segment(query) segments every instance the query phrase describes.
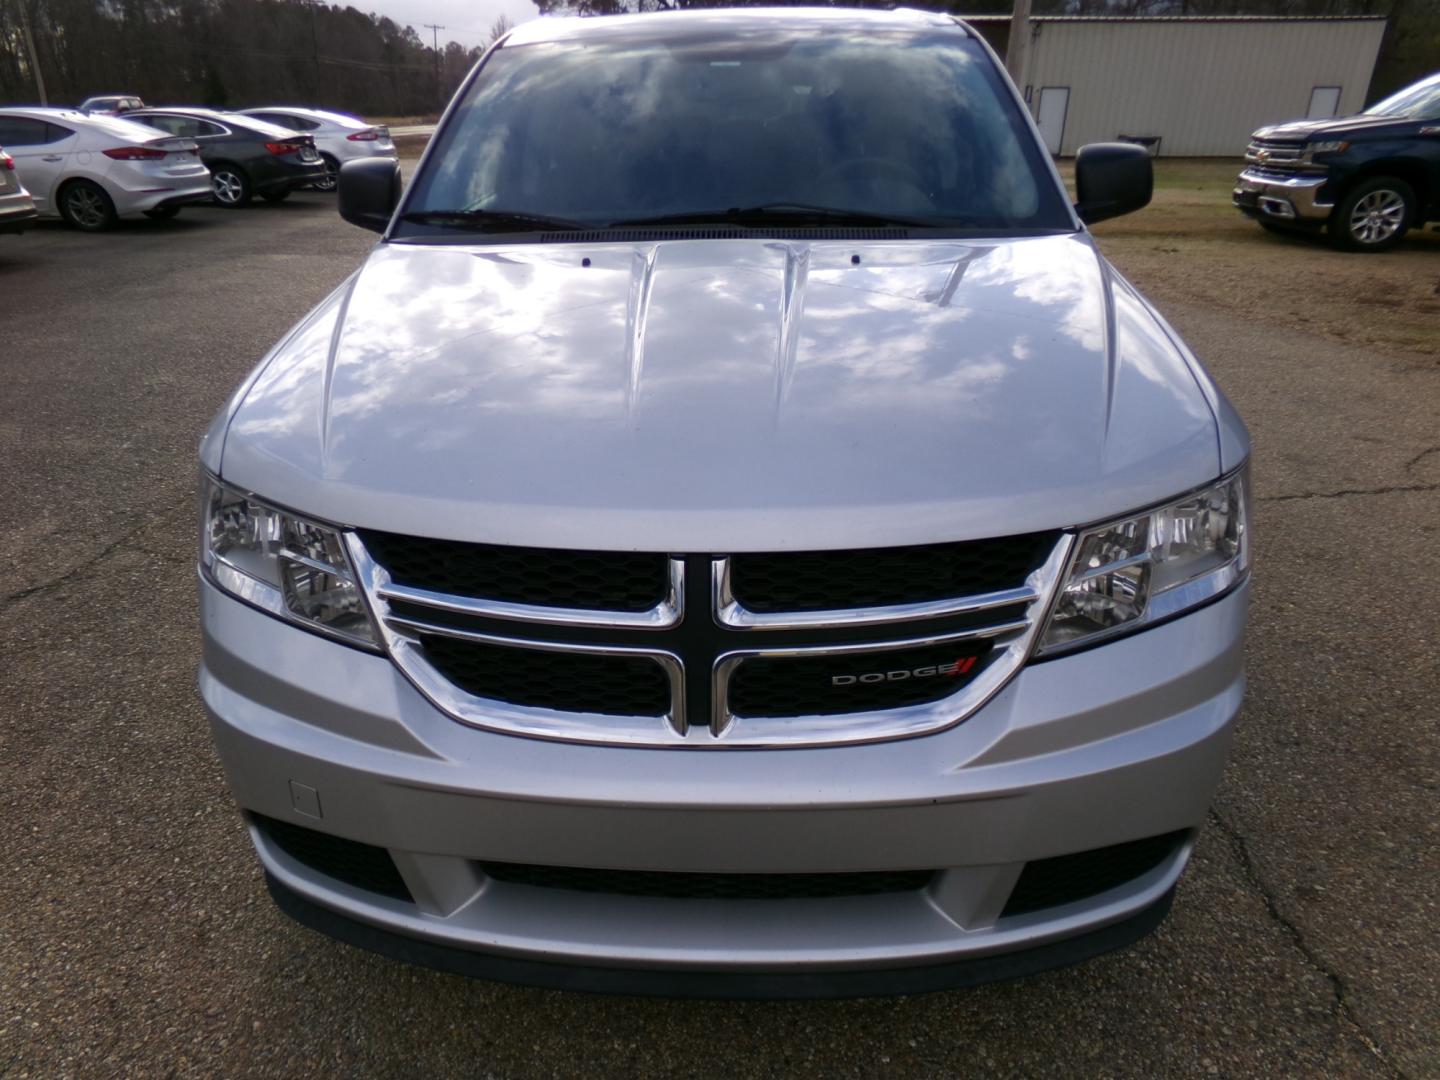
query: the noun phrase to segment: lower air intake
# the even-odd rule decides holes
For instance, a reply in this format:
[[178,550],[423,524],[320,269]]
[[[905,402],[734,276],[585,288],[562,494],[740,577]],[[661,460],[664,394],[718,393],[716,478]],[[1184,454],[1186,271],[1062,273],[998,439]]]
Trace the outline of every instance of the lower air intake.
[[1025,914],[1090,898],[1134,880],[1163,864],[1187,838],[1188,830],[1175,832],[1093,850],[1027,862],[1000,917]]
[[294,824],[254,814],[250,818],[265,837],[288,856],[312,870],[348,885],[391,898],[413,902],[413,898],[386,849],[334,836]]
[[922,890],[930,881],[935,871],[927,870],[816,874],[731,874],[608,870],[509,863],[483,862],[480,868],[492,879],[508,883],[579,892],[678,899],[747,900],[813,899],[898,893]]

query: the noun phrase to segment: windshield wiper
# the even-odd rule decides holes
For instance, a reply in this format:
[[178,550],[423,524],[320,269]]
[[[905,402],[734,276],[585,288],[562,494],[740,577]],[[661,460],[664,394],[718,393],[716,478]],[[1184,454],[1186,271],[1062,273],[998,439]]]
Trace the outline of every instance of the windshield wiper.
[[877,227],[915,227],[922,228],[963,227],[964,223],[953,219],[928,219],[792,202],[775,202],[749,207],[734,207],[722,210],[698,210],[609,222],[609,227],[643,227],[663,225],[708,224],[730,224],[744,227],[783,224],[796,226],[815,225],[847,225]]
[[403,214],[401,220],[411,223],[487,232],[565,231],[590,230],[594,225],[568,219],[515,211],[475,209],[416,210]]

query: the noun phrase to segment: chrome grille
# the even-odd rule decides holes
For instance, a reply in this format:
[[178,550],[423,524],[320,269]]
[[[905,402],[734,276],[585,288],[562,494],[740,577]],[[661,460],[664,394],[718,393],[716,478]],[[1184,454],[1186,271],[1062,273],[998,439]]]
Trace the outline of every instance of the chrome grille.
[[930,602],[940,598],[982,594],[1017,584],[1042,560],[1055,538],[1053,532],[966,542],[882,549],[734,555],[730,560],[733,599],[756,614],[808,612]]
[[490,697],[510,704],[571,711],[591,711],[608,715],[663,717],[670,711],[670,689],[664,668],[647,657],[576,653],[563,655],[527,648],[496,645],[439,634],[421,634],[420,643],[429,661],[455,686],[478,697]]
[[1270,179],[1285,180],[1301,175],[1319,175],[1326,171],[1324,166],[1306,162],[1304,158],[1306,145],[1305,140],[1256,138],[1248,144],[1245,155],[1246,171],[1252,174],[1263,173]]
[[1295,165],[1300,163],[1304,153],[1305,144],[1304,140],[1286,140],[1262,138],[1255,138],[1248,144],[1245,155],[1246,163],[1275,166]]
[[778,717],[859,713],[933,702],[952,695],[980,674],[992,653],[988,640],[892,649],[848,658],[828,654],[817,657],[755,657],[737,665],[727,689],[727,703],[739,716]]
[[364,531],[359,534],[371,556],[384,565],[396,585],[519,604],[570,609],[606,609],[624,612],[644,612],[663,602],[666,592],[666,556],[641,553],[568,551],[426,539],[375,531]]
[[[435,705],[462,722],[497,731],[584,742],[658,746],[733,747],[851,743],[921,734],[952,726],[974,712],[1013,675],[1028,656],[1072,540],[1059,532],[919,548],[764,555],[645,555],[544,551],[528,564],[529,549],[440,544],[468,570],[447,582],[443,562],[415,553],[438,542],[370,533],[349,533],[348,548],[395,663]],[[479,588],[466,560],[482,547],[480,559],[504,570],[505,599],[494,586]],[[554,588],[576,566],[585,585],[583,603],[609,602],[609,607],[575,606],[574,593]],[[603,580],[612,559],[630,574],[622,607]],[[530,580],[546,582],[543,597]]]
[[1245,171],[1244,176],[1248,178],[1264,179],[1282,181],[1289,180],[1299,175],[1298,170],[1293,169],[1262,166],[1250,166]]

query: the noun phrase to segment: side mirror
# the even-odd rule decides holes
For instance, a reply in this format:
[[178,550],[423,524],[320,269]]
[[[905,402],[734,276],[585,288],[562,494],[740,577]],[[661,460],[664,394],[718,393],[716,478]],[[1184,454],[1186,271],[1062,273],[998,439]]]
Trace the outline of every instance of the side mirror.
[[1099,143],[1083,146],[1078,152],[1075,165],[1075,178],[1077,195],[1076,210],[1082,221],[1089,224],[1129,213],[1142,208],[1151,201],[1153,190],[1153,170],[1150,155],[1145,147],[1128,143]]
[[338,209],[342,218],[349,223],[378,232],[384,232],[399,201],[402,190],[401,171],[397,161],[378,158],[351,160],[342,165],[338,177]]

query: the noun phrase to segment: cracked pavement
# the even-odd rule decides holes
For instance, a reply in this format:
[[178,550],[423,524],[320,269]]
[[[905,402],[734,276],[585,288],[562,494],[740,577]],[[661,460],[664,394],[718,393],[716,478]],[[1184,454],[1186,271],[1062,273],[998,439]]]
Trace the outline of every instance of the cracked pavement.
[[[1258,566],[1248,657],[1251,687],[1226,777],[1169,921],[1136,948],[1016,983],[914,998],[844,1002],[716,1003],[593,997],[486,984],[399,965],[326,940],[287,921],[271,907],[214,754],[193,685],[198,646],[193,585],[195,444],[210,416],[281,332],[352,270],[372,238],[340,223],[326,197],[308,194],[234,215],[205,208],[93,238],[48,225],[1,241],[0,539],[0,778],[0,1077],[147,1075],[779,1075],[1440,1076],[1439,715],[1440,360],[1365,350],[1306,333],[1259,328],[1220,308],[1166,304],[1163,310],[1219,377],[1254,432]],[[1384,317],[1356,303],[1354,319]]]

